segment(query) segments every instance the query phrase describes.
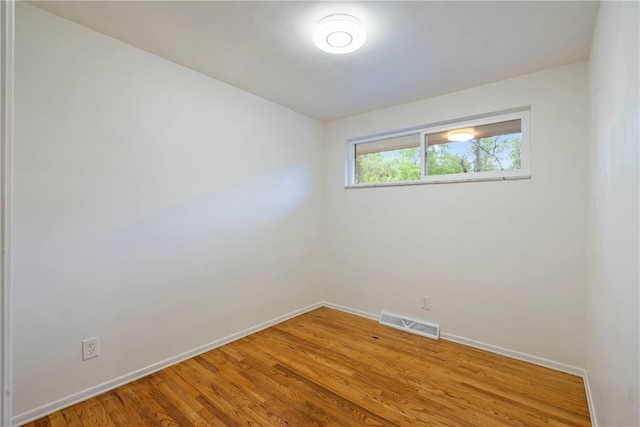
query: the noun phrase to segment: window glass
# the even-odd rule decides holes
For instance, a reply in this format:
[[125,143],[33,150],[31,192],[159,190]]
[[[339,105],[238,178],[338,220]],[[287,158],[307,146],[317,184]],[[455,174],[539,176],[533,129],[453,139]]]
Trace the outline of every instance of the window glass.
[[521,145],[522,141],[521,120],[517,119],[508,121],[466,128],[427,134],[426,138],[427,146],[427,176],[463,173],[516,170],[521,168]]
[[356,184],[384,182],[396,182],[416,180],[421,179],[421,158],[420,133],[416,134],[385,139],[369,143],[355,145],[355,180]]

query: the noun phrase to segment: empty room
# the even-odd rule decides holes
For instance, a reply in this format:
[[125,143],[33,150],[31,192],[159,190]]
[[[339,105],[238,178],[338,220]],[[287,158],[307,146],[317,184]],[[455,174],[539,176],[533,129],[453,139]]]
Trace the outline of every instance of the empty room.
[[396,1],[348,2],[286,1],[10,1],[1,1],[2,35],[2,271],[2,426],[571,426],[640,427],[640,229],[639,225],[640,3],[635,1]]

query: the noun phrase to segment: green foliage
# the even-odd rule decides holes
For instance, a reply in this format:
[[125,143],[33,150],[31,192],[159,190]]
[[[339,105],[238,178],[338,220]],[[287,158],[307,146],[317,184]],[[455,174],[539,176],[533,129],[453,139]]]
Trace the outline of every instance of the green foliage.
[[476,139],[468,141],[433,145],[428,148],[427,166],[429,175],[438,175],[458,173],[478,172],[519,169],[521,165],[521,138],[519,134],[512,134]]
[[511,148],[509,153],[512,163],[512,169],[521,169],[521,142],[519,137],[518,140],[514,142],[512,148]]
[[436,145],[432,145],[428,146],[427,155],[427,170],[429,175],[443,175],[448,174],[463,173],[463,160],[461,157],[451,153],[450,148],[447,144],[440,144]]
[[403,149],[391,151],[363,154],[356,156],[356,183],[390,182],[419,180],[421,175],[420,168],[420,147]]
[[[521,169],[521,138],[519,134],[513,134],[475,139],[471,141],[429,145],[427,151],[427,175],[441,175],[488,171]],[[420,164],[421,148],[416,147],[412,148],[356,155],[356,183],[394,182],[419,180],[421,176]]]

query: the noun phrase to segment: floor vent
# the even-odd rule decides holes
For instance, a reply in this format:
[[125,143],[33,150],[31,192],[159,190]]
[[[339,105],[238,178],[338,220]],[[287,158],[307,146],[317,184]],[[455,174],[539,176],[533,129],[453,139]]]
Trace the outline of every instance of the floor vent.
[[385,325],[412,333],[435,339],[439,339],[440,326],[438,325],[419,320],[409,318],[383,311],[380,316],[379,322]]

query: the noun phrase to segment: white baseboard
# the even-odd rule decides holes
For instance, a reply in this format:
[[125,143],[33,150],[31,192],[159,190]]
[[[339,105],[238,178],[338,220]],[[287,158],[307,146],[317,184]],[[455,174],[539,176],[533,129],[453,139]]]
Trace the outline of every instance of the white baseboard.
[[[373,320],[378,321],[379,315],[328,302],[323,301],[289,313],[220,339],[175,356],[153,364],[109,381],[89,388],[53,402],[12,417],[12,422],[14,426],[22,425],[111,390],[211,350],[262,330],[302,314],[323,306]],[[532,355],[466,338],[446,333],[440,333],[441,339],[458,343],[552,369],[582,377],[584,382],[593,427],[598,426],[587,373],[584,369]]]
[[512,358],[559,371],[582,377],[584,377],[584,369],[570,365],[540,357],[505,348],[466,338],[446,333],[441,333],[440,337],[445,340],[454,342]]
[[58,400],[17,415],[12,418],[12,425],[18,426],[38,419],[73,405],[144,377],[193,357],[242,338],[292,318],[322,306],[322,303],[316,303],[304,308],[299,309],[220,339],[137,370],[103,383],[73,394]]
[[598,427],[599,425],[597,419],[594,402],[587,370],[585,368],[583,378],[587,399],[589,409],[590,413],[591,422],[593,427]]
[[[497,346],[451,334],[440,332],[441,339],[458,343],[515,359],[525,361],[540,366],[578,376],[582,378],[584,383],[591,420],[593,427],[598,427],[597,419],[592,395],[587,372],[585,369],[540,357]],[[366,318],[378,321],[380,316],[374,314],[328,302],[322,302],[321,305]]]
[[[515,359],[525,361],[537,365],[578,376],[583,377],[585,373],[584,369],[562,363],[516,351],[474,340],[447,333],[441,332],[441,339],[458,343]],[[322,302],[321,305],[326,307],[331,308],[377,321],[379,320],[379,315],[374,314],[343,306],[328,302]]]
[[379,315],[374,314],[355,309],[343,306],[328,302],[323,301],[319,304],[322,306],[345,312],[351,314],[377,321],[379,320]]

